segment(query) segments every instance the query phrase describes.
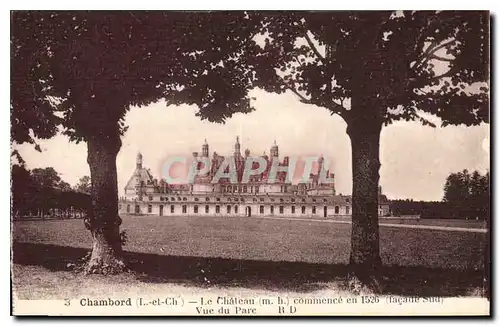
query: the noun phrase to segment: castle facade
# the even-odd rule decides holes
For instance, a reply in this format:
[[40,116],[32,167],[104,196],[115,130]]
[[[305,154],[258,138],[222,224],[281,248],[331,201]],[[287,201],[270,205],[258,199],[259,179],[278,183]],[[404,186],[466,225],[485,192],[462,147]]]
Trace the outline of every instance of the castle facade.
[[[235,173],[234,178],[219,178],[214,183],[214,178],[222,171],[227,172],[231,166],[224,166],[226,159],[214,152],[210,160],[209,155],[209,146],[205,139],[200,157],[195,151],[192,158],[209,164],[205,174],[195,176],[191,182],[183,184],[169,184],[163,178],[159,180],[153,177],[150,170],[143,166],[143,156],[139,153],[136,160],[136,168],[125,187],[125,196],[120,198],[119,205],[120,214],[132,215],[181,216],[271,217],[320,218],[331,218],[351,216],[351,196],[336,194],[333,174],[324,169],[322,156],[317,161],[317,173],[311,173],[305,182],[292,183],[286,171],[290,164],[290,157],[279,158],[279,148],[275,141],[270,151],[270,157],[265,154],[257,158],[265,167],[262,172],[245,176],[245,169],[252,168],[258,169],[258,164],[250,159],[250,152],[247,148],[242,156],[240,152],[240,143],[237,137],[231,159]],[[390,215],[389,202],[379,189],[379,216]]]

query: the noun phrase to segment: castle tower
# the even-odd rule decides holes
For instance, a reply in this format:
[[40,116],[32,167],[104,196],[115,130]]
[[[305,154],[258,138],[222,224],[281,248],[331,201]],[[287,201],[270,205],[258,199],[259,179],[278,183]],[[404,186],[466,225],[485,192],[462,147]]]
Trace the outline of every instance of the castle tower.
[[274,158],[278,158],[279,156],[279,151],[277,143],[276,145],[276,141],[275,139],[274,144],[271,148],[270,153],[272,159]]
[[209,146],[205,137],[205,141],[203,145],[202,146],[202,156],[205,157],[209,157]]
[[318,175],[320,175],[323,168],[324,160],[324,159],[323,155],[321,155],[318,160]]
[[239,137],[237,136],[235,145],[234,150],[234,156],[236,157],[240,157],[241,155],[240,148]]
[[141,153],[140,152],[137,154],[136,161],[136,169],[142,169],[143,157]]

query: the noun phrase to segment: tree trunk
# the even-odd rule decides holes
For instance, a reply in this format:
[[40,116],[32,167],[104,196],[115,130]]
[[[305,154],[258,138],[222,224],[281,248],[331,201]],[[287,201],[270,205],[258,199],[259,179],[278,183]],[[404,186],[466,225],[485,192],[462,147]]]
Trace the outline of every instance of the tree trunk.
[[380,288],[377,280],[378,270],[381,264],[379,245],[378,202],[379,171],[380,165],[379,156],[380,134],[382,126],[381,120],[376,117],[369,117],[363,116],[357,119],[353,119],[348,122],[348,133],[351,138],[353,179],[352,202],[352,223],[351,246],[350,263],[351,277],[354,277],[357,283],[361,282],[361,286],[367,286],[370,291],[379,292]]
[[90,258],[85,269],[85,273],[93,273],[112,274],[119,273],[125,270],[125,266],[122,255],[122,248],[119,229],[121,223],[121,219],[118,214],[118,198],[117,179],[116,160],[117,154],[121,146],[120,138],[118,134],[113,137],[107,137],[96,133],[96,136],[87,139],[88,151],[88,156],[87,160],[90,167],[91,180],[92,186],[91,194],[92,204],[87,216],[84,221],[87,228],[91,231],[93,239],[93,246]]

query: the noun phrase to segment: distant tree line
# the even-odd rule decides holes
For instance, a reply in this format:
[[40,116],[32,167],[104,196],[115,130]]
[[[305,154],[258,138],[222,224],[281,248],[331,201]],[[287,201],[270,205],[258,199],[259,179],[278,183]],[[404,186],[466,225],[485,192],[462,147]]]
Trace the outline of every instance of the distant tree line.
[[392,214],[396,216],[405,215],[420,215],[421,218],[438,218],[486,220],[490,218],[490,177],[488,171],[485,175],[481,175],[478,171],[471,172],[464,170],[461,172],[450,174],[447,178],[444,187],[444,196],[442,201],[433,201],[429,202],[425,201],[401,200],[391,200],[391,207]]
[[13,165],[11,173],[11,213],[14,219],[31,218],[82,218],[86,216],[91,204],[90,196],[88,192],[90,185],[85,183],[86,179],[82,178],[76,187],[73,190],[68,183],[62,180],[57,172],[52,167],[29,170],[22,165]]

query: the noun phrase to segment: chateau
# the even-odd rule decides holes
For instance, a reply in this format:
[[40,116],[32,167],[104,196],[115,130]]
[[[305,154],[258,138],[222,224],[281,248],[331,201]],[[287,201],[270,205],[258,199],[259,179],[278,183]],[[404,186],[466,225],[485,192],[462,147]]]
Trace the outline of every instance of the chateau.
[[[236,169],[235,180],[223,177],[214,184],[213,179],[220,169],[227,171],[224,167],[225,157],[214,152],[210,160],[209,155],[209,146],[205,139],[200,156],[195,151],[192,158],[196,160],[202,159],[210,163],[206,175],[196,175],[192,182],[183,184],[169,184],[163,178],[159,181],[153,177],[149,169],[143,168],[143,156],[139,153],[136,160],[136,168],[125,187],[125,196],[120,199],[119,206],[120,214],[140,215],[175,216],[187,215],[242,217],[267,217],[332,218],[351,215],[351,197],[336,193],[332,173],[325,171],[328,179],[322,178],[323,164],[324,160],[321,156],[317,161],[318,165],[316,174],[311,172],[307,181],[294,184],[288,179],[286,170],[290,163],[290,158],[286,156],[280,162],[278,144],[274,143],[270,150],[270,156],[264,154],[258,158],[263,162],[268,163],[260,174],[247,176],[248,181],[244,179],[244,170],[247,162],[250,158],[250,152],[247,148],[241,156],[239,139],[237,138],[231,158]],[[386,216],[390,214],[388,201],[379,188],[379,216]],[[254,163],[250,162],[250,167],[255,168]],[[275,169],[273,178],[273,165]]]

